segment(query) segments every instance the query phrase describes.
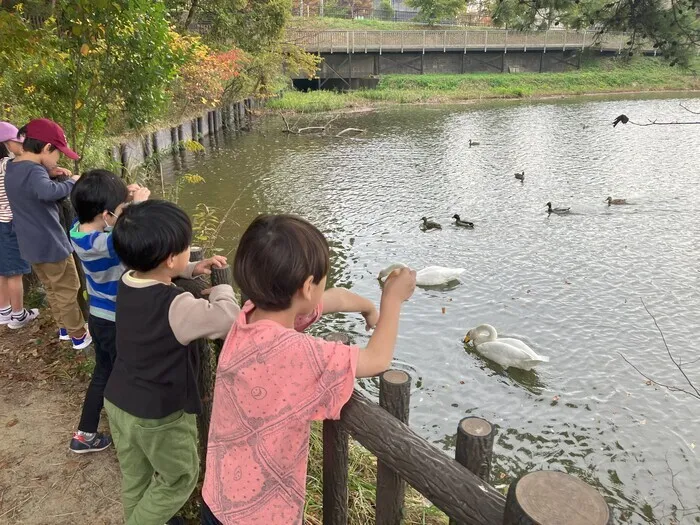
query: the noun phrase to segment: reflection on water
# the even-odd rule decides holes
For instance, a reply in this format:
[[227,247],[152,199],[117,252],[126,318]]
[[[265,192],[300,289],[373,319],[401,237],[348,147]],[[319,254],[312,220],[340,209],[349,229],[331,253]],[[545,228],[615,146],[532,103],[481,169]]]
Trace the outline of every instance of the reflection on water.
[[[564,469],[599,487],[614,509],[618,523],[672,522],[693,523],[700,499],[700,402],[648,384],[620,358],[620,352],[658,381],[676,385],[680,375],[670,362],[655,327],[639,301],[642,297],[658,320],[671,349],[686,363],[684,371],[700,384],[697,337],[700,313],[698,226],[700,135],[693,126],[611,127],[612,118],[622,113],[644,120],[670,121],[686,117],[675,99],[556,102],[453,107],[401,107],[341,118],[336,123],[370,130],[359,140],[281,134],[281,124],[272,117],[252,133],[218,137],[202,159],[187,154],[177,160],[177,170],[202,174],[207,184],[184,188],[181,203],[191,210],[200,200],[225,210],[235,198],[240,198],[218,244],[232,253],[245,226],[260,212],[298,212],[319,226],[331,242],[333,263],[330,281],[379,301],[378,271],[399,260],[419,269],[431,265],[467,268],[459,283],[443,289],[418,289],[404,309],[395,362],[413,377],[411,425],[426,438],[450,451],[459,418],[472,414],[486,418],[498,427],[493,484],[502,485],[530,469]],[[464,347],[461,340],[468,329],[485,322],[526,342],[552,359],[532,373],[504,370]],[[360,346],[368,341],[362,317],[337,315],[325,320],[316,333],[346,330]],[[421,216],[433,217],[444,229],[424,233],[418,228]],[[449,225],[454,213],[476,224],[472,231]],[[556,207],[572,207],[572,215],[546,215],[548,200]],[[607,207],[604,198],[627,198],[632,205]],[[377,381],[364,379],[359,386],[376,396]],[[514,172],[527,171],[525,183],[514,180]],[[700,111],[700,99],[687,102]],[[469,149],[469,137],[482,143]]]

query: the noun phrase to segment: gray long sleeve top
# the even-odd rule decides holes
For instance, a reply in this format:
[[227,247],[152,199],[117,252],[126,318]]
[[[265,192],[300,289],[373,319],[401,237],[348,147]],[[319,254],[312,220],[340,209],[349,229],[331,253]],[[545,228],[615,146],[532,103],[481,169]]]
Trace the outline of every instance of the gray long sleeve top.
[[22,258],[31,264],[59,262],[69,256],[73,250],[66,233],[59,220],[59,211],[57,201],[69,195],[74,185],[73,179],[60,182],[51,180],[45,168],[41,165],[31,161],[19,161],[8,162],[5,177],[5,188],[13,215],[13,222]]

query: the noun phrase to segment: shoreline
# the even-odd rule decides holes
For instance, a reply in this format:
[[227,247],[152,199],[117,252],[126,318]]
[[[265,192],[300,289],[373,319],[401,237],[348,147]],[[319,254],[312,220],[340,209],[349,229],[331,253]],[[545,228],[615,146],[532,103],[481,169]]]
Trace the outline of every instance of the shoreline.
[[[383,108],[394,107],[410,104],[412,105],[431,106],[441,105],[446,106],[467,106],[503,102],[507,103],[528,102],[568,101],[603,98],[622,99],[629,97],[637,97],[643,99],[672,98],[700,98],[700,88],[683,89],[672,88],[666,89],[595,91],[574,94],[568,93],[550,93],[526,96],[486,96],[478,98],[443,98],[437,97],[414,101],[388,100],[376,100],[360,98],[349,99],[344,107],[315,110],[303,107],[298,109],[274,107],[275,105],[265,104],[262,110],[263,114],[283,113],[288,114],[302,114],[306,112],[344,114],[350,115],[354,114],[369,113]],[[332,96],[343,97],[352,97],[354,92],[336,92],[328,91]],[[307,95],[310,93],[293,92],[299,96]]]

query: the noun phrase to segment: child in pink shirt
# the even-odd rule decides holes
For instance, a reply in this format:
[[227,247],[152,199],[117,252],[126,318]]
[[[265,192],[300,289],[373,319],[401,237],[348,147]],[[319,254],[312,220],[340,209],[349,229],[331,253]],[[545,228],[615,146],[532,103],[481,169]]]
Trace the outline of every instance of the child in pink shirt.
[[[386,281],[381,301],[381,317],[371,301],[342,288],[324,289],[330,265],[328,243],[318,229],[303,219],[288,215],[268,215],[257,217],[242,236],[234,262],[234,277],[244,294],[250,298],[229,332],[219,359],[209,437],[203,496],[202,523],[209,525],[302,524],[310,427],[312,420],[338,419],[342,408],[352,394],[355,377],[373,376],[387,369],[393,356],[401,304],[413,294],[416,272],[403,268]],[[360,312],[365,318],[368,328],[376,327],[365,350],[301,333],[324,314],[334,312]]]

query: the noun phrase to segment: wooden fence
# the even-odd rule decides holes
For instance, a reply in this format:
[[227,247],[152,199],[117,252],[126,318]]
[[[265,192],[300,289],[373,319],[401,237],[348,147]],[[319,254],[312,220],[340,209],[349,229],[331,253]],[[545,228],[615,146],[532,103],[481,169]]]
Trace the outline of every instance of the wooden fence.
[[[374,403],[356,390],[342,410],[339,421],[325,420],[323,426],[323,525],[348,525],[348,461],[349,437],[353,438],[377,457],[376,525],[399,525],[402,521],[406,484],[411,485],[448,516],[452,525],[612,525],[612,516],[604,499],[594,488],[565,473],[553,471],[538,471],[526,474],[511,485],[506,497],[489,485],[495,429],[488,421],[477,417],[465,417],[458,423],[455,460],[415,433],[408,425],[410,401],[411,378],[405,371],[389,370],[380,376],[379,404]],[[215,364],[218,359],[217,344],[212,348],[203,341],[204,347],[198,349],[200,357],[199,386],[204,408],[199,420],[201,464],[204,473]],[[211,284],[232,284],[231,269],[227,266],[212,271]],[[208,286],[202,279],[193,281],[181,281],[177,284],[197,293]],[[331,334],[328,339],[349,342],[346,334]],[[200,260],[202,251],[193,247],[191,260]]]
[[[620,52],[628,46],[629,36],[623,33],[606,33],[602,35],[595,31],[576,31],[560,30],[538,31],[520,31],[489,29],[469,30],[363,31],[327,30],[323,31],[287,30],[286,40],[303,48],[308,52],[315,53],[419,52],[496,51],[561,51],[591,48],[597,48],[605,52]],[[644,52],[654,51],[650,46],[644,46]]]

